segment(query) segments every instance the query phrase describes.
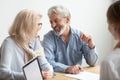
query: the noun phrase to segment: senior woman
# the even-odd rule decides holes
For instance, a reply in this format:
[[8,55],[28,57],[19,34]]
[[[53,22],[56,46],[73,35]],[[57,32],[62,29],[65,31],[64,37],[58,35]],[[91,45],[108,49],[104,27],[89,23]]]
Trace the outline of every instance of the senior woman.
[[24,9],[17,14],[17,15],[11,27],[10,28],[9,32],[9,36],[4,40],[1,46],[0,55],[0,80],[23,80],[25,79],[22,71],[22,66],[27,62],[37,56],[39,56],[40,65],[42,69],[42,73],[44,78],[44,80],[49,80],[51,79],[53,74],[53,70],[52,66],[48,63],[44,55],[44,52],[39,40],[38,33],[41,28],[42,23],[41,22],[41,14],[38,13],[32,10]]

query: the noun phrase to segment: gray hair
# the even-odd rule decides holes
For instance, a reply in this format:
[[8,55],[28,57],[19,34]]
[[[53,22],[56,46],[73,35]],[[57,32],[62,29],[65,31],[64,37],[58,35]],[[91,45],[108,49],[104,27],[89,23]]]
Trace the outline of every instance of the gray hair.
[[53,13],[59,14],[63,16],[63,17],[67,17],[67,16],[71,17],[71,15],[68,9],[67,8],[60,5],[58,6],[54,6],[48,9],[48,16],[49,16]]
[[26,41],[26,39],[31,39],[35,36],[32,36],[35,34],[32,35],[28,32],[30,32],[34,30],[35,27],[36,29],[36,22],[38,17],[40,17],[41,19],[42,15],[35,11],[27,9],[24,9],[20,11],[15,18],[15,19],[12,25],[9,30],[9,35],[12,36],[18,37],[17,38],[17,39],[22,41]]

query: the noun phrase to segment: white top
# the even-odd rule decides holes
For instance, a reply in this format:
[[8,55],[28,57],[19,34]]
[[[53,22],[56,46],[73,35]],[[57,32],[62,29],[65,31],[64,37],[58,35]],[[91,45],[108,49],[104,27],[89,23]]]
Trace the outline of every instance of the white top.
[[110,55],[104,59],[101,65],[100,78],[100,80],[120,80],[120,48],[115,49],[114,51],[112,51]]

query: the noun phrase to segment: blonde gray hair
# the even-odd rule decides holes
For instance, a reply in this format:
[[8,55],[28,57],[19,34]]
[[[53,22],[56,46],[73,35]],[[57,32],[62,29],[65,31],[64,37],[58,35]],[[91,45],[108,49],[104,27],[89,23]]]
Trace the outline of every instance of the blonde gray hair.
[[15,19],[11,27],[10,26],[9,35],[12,36],[13,36],[17,38],[18,40],[23,41],[30,40],[32,36],[32,35],[29,34],[31,30],[33,30],[36,26],[36,21],[39,16],[41,18],[42,17],[41,14],[38,13],[32,10],[24,9],[23,10],[19,12],[15,18]]
[[49,16],[53,13],[59,14],[63,16],[61,17],[71,17],[71,15],[68,9],[67,8],[60,5],[56,6],[54,6],[48,9],[48,16]]

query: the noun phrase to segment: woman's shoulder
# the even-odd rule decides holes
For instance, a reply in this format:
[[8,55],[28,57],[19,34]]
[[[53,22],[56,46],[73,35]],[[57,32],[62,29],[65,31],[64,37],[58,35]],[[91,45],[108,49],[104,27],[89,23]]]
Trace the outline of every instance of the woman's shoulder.
[[113,50],[112,53],[118,54],[119,53],[120,55],[120,48],[117,48]]
[[116,64],[120,63],[120,49],[118,48],[114,50],[103,60],[104,61],[101,63],[107,64],[105,65],[110,64],[112,64],[110,63],[115,64]]
[[[7,54],[12,52],[13,54],[14,49],[17,47],[13,39],[9,36],[10,37],[6,37],[3,42],[1,46],[1,53],[7,53]],[[10,53],[10,55],[11,55],[11,54]]]
[[5,38],[4,41],[12,41],[12,37],[9,36]]
[[9,36],[5,38],[2,44],[2,45],[9,44],[13,44],[14,43],[13,39]]
[[115,59],[120,58],[120,48],[117,48],[113,50],[108,57],[110,59]]

